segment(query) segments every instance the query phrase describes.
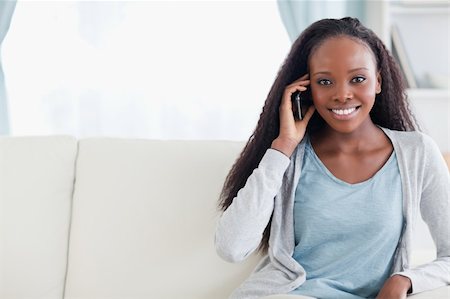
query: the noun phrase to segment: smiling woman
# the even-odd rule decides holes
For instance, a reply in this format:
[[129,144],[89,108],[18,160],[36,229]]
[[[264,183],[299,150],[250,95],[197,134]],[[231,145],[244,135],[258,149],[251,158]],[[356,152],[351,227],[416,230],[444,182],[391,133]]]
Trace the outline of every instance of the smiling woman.
[[[270,91],[255,131],[226,179],[219,203],[223,213],[216,229],[216,246],[218,254],[227,260],[235,262],[244,260],[258,248],[265,255],[253,274],[234,291],[230,298],[257,298],[273,294],[291,294],[321,298],[358,298],[403,299],[410,293],[418,293],[450,284],[450,231],[448,211],[450,207],[450,176],[438,147],[431,138],[420,132],[406,100],[404,83],[398,66],[380,39],[357,19],[348,17],[340,19],[323,19],[307,27],[294,43]],[[435,260],[417,267],[411,265],[411,241],[419,215],[413,211],[419,211],[429,227],[437,248]],[[297,92],[310,91],[313,104],[302,119],[295,119],[292,107],[292,96]]]

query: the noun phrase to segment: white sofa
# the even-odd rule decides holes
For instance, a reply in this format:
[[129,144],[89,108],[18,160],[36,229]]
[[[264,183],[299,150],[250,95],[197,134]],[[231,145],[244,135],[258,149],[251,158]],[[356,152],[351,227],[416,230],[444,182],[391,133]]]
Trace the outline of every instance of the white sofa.
[[[231,264],[221,260],[216,254],[213,241],[218,212],[216,208],[217,199],[226,175],[244,144],[230,141],[159,141],[112,138],[90,138],[79,140],[69,136],[45,136],[39,137],[0,137],[0,299],[135,299],[154,298],[215,299],[226,298],[252,270],[260,257],[256,254],[242,264]],[[425,231],[420,233],[417,258],[430,259],[430,240]],[[411,296],[415,298],[450,298],[449,288],[445,287],[434,291]]]

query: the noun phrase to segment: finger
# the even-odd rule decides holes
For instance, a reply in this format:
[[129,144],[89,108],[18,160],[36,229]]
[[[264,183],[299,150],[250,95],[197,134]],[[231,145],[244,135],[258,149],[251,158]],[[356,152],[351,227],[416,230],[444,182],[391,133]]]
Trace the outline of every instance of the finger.
[[304,78],[308,78],[309,77],[309,73],[307,73],[305,74],[298,79],[302,79],[303,81]]
[[297,79],[290,84],[297,83],[303,81],[309,81],[309,73],[307,73]]
[[307,73],[305,74],[296,80],[297,81],[305,81],[305,80],[309,81],[310,77],[309,79],[309,73]]
[[290,84],[286,86],[289,87],[297,85],[301,85],[306,86],[310,84],[310,80],[297,80],[293,82]]
[[287,88],[288,92],[289,90],[290,95],[291,95],[297,91],[304,91],[308,89],[306,88],[308,87],[301,85],[296,84],[298,85],[293,85]]

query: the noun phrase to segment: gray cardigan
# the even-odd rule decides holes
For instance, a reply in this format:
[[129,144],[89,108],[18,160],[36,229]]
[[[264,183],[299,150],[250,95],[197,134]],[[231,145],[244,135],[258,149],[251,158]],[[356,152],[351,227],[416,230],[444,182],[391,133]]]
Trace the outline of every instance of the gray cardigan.
[[[222,258],[230,262],[240,262],[247,258],[260,244],[264,230],[273,214],[270,236],[268,254],[262,258],[252,274],[232,293],[230,298],[257,298],[273,294],[285,294],[295,289],[305,281],[306,275],[304,268],[292,256],[295,247],[293,219],[293,208],[295,191],[300,175],[305,145],[305,138],[297,147],[291,158],[273,149],[268,149],[257,167],[249,177],[244,187],[240,190],[230,206],[223,213],[218,222],[215,237],[215,244],[217,252]],[[403,200],[403,212],[405,219],[405,225],[395,253],[392,275],[399,274],[409,277],[412,283],[413,294],[450,284],[450,176],[442,156],[437,146],[431,138],[419,132],[401,132],[380,127],[390,139],[396,152],[402,184]],[[415,268],[410,267],[411,241],[416,220],[419,213],[427,224],[437,249],[437,258],[433,261]]]

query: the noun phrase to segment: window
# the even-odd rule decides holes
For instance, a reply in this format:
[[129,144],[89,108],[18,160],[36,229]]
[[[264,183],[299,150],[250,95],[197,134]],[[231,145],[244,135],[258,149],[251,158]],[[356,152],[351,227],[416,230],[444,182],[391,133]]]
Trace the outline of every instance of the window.
[[276,1],[236,2],[215,1],[95,2],[54,2],[18,2],[8,34],[3,45],[3,57],[12,135],[70,134],[78,137],[107,136],[164,139],[219,139],[246,140],[255,128],[261,109],[278,70],[289,50],[290,42],[278,12]]

